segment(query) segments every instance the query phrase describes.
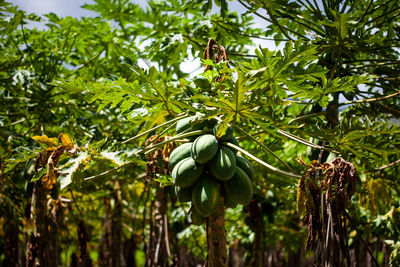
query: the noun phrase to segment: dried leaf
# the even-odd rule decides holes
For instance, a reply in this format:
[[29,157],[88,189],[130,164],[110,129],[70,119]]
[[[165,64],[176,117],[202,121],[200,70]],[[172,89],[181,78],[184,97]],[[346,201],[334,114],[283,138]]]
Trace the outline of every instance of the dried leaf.
[[74,145],[71,139],[67,134],[63,133],[62,132],[59,136],[59,138],[63,145],[66,149],[71,149],[75,146]]
[[297,205],[297,210],[300,216],[303,216],[306,207],[305,202],[305,183],[304,185],[305,176],[303,176],[299,179],[297,189],[297,201],[296,199]]
[[39,143],[45,144],[49,146],[50,147],[56,147],[58,144],[58,140],[55,138],[50,138],[46,135],[42,135],[44,136],[33,136],[32,139]]

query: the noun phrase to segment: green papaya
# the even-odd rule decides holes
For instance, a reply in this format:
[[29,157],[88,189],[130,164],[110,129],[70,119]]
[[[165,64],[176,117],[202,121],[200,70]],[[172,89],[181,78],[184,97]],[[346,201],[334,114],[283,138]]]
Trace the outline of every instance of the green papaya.
[[211,84],[207,78],[203,76],[197,76],[193,81],[196,85],[198,87],[202,89],[209,89],[211,88]]
[[[194,131],[207,129],[209,128],[209,124],[208,120],[203,120],[203,121],[196,123],[192,123],[191,128],[190,126],[191,131]],[[200,134],[198,135],[196,135],[188,137],[189,140],[192,141],[193,141],[200,136],[202,135]]]
[[195,115],[193,116],[187,117],[182,119],[177,122],[176,129],[176,133],[179,134],[187,130],[198,130],[202,129],[208,125],[208,124],[207,120],[201,120],[201,115]]
[[255,171],[253,165],[246,159],[242,157],[238,156],[236,156],[236,165],[246,172],[246,173],[251,180],[254,179],[255,173]]
[[191,212],[190,217],[192,224],[199,226],[205,223],[206,222],[206,218],[198,213],[196,209],[194,208],[192,208]]
[[192,199],[192,187],[186,188],[182,188],[178,186],[175,186],[175,193],[177,197],[180,202],[190,202]]
[[190,157],[190,151],[192,143],[191,142],[189,143],[185,143],[174,149],[170,155],[169,160],[169,168],[172,169],[174,168],[177,163],[186,158]]
[[245,206],[249,204],[253,194],[253,188],[252,183],[245,171],[238,167],[236,167],[236,171],[233,177],[227,181],[225,181],[223,185],[225,200],[226,198],[228,203],[237,204],[241,204]]
[[200,177],[203,172],[204,166],[195,162],[192,158],[189,157],[180,161],[178,164],[176,164],[172,171],[171,175],[176,186],[183,187],[181,188],[186,188],[190,187],[195,184],[195,183],[199,177]]
[[192,202],[195,208],[200,215],[207,217],[215,212],[219,205],[220,201],[220,190],[218,184],[211,177],[207,175],[203,175],[194,186],[192,194]]
[[228,198],[224,192],[224,207],[227,208],[237,208],[235,207],[239,204],[237,203],[231,198],[230,199],[228,195]]
[[[231,143],[237,146],[239,146],[239,144],[237,140],[234,136],[232,136],[228,139],[230,140],[227,140],[227,143]],[[233,148],[229,147],[228,147],[235,155],[237,154],[237,150]]]
[[226,131],[224,135],[220,137],[221,140],[228,141],[233,137],[234,137],[233,134],[233,129],[232,127],[228,127],[226,130]]
[[207,162],[213,158],[216,154],[218,150],[218,142],[215,136],[210,134],[204,134],[206,135],[199,136],[193,143],[191,147],[191,157],[197,162],[203,164]]
[[235,155],[229,148],[222,146],[218,151],[215,157],[211,160],[210,167],[210,171],[213,176],[218,179],[222,181],[225,181],[233,177],[234,174],[236,169],[236,159]]
[[177,122],[176,127],[176,133],[179,134],[185,131],[190,129],[191,127],[191,121],[197,117],[195,116],[191,116],[182,119]]

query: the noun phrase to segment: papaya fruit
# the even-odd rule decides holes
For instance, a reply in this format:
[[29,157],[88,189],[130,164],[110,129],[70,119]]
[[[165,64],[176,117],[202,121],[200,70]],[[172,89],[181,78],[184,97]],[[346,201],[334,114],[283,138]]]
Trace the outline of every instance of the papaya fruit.
[[192,199],[192,187],[186,188],[182,188],[178,186],[175,186],[175,193],[177,197],[180,202],[190,202]]
[[177,122],[176,129],[176,133],[179,134],[187,130],[200,130],[207,126],[208,124],[207,120],[203,120],[203,121],[200,120],[201,116],[199,115],[195,115],[193,116],[187,117],[182,119]]
[[[204,120],[200,122],[193,122],[190,128],[191,131],[201,130],[208,129],[209,127],[209,122],[208,120]],[[196,135],[188,137],[189,140],[193,142],[197,137],[201,136],[201,133],[200,135]]]
[[207,78],[203,76],[198,76],[196,77],[195,77],[193,81],[197,87],[201,88],[202,89],[209,89],[211,88],[211,84]]
[[195,208],[192,208],[192,210],[190,216],[190,217],[192,224],[199,226],[205,223],[206,222],[206,218],[199,214]]
[[216,211],[219,205],[220,201],[220,190],[217,182],[208,175],[203,175],[198,181],[195,185],[192,192],[192,202],[194,207],[199,214],[205,217],[207,217]]
[[189,143],[185,143],[174,149],[170,155],[169,160],[169,168],[172,170],[175,166],[177,163],[186,158],[190,157],[190,149],[192,144],[191,142]]
[[179,134],[191,128],[191,121],[197,117],[195,116],[191,116],[182,119],[177,122],[176,127],[176,133]]
[[228,198],[224,192],[224,207],[227,208],[237,208],[235,207],[239,204],[237,203],[231,198],[230,199],[228,195]]
[[203,164],[207,162],[213,158],[216,154],[218,150],[218,142],[215,136],[210,134],[204,134],[206,135],[199,136],[193,143],[191,147],[191,157],[197,162]]
[[236,165],[246,172],[246,173],[251,180],[254,179],[255,173],[255,171],[252,164],[246,159],[242,157],[238,156],[236,156]]
[[[230,139],[225,141],[228,143],[231,143],[237,146],[239,146],[239,144],[237,140],[233,135],[232,137],[228,138]],[[230,147],[228,147],[235,155],[237,154],[237,150]]]
[[232,127],[228,127],[226,130],[226,131],[224,135],[220,137],[221,140],[228,141],[233,137],[234,137],[233,134],[233,129]]
[[203,173],[204,165],[199,164],[195,162],[192,158],[189,157],[180,161],[178,164],[176,164],[172,171],[171,175],[173,179],[175,185],[180,187],[182,188],[186,188],[190,187],[195,184],[197,180],[201,175]]
[[219,180],[224,181],[225,181],[233,177],[234,174],[236,169],[236,157],[234,153],[227,147],[222,146],[218,151],[215,157],[211,160],[210,167],[210,171],[213,176]]
[[224,196],[228,203],[232,203],[232,205],[239,204],[246,206],[250,203],[253,193],[253,188],[252,183],[246,172],[239,167],[236,167],[236,171],[233,177],[227,181],[223,182]]

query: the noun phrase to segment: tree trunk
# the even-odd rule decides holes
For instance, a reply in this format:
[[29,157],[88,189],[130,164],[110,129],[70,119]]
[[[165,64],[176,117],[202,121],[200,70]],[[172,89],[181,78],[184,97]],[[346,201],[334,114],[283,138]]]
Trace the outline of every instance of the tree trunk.
[[39,180],[35,184],[34,196],[35,198],[34,221],[36,229],[36,234],[30,236],[27,246],[27,253],[26,266],[58,266],[60,262],[60,250],[58,234],[58,226],[60,209],[59,203],[56,202],[52,213],[52,217],[49,217],[48,213],[47,200],[48,193]]
[[151,230],[149,244],[147,251],[147,259],[146,266],[158,266],[162,267],[170,265],[170,256],[168,236],[168,222],[167,218],[168,198],[167,188],[159,188],[156,193],[155,200],[153,204],[152,214],[151,219]]
[[207,243],[208,253],[206,262],[205,267],[227,267],[228,265],[227,253],[226,242],[226,234],[224,226],[224,210],[223,197],[221,197],[220,205],[216,212],[208,217],[207,218]]
[[87,253],[87,248],[88,236],[87,234],[85,225],[83,220],[81,220],[78,226],[78,262],[77,266],[80,267],[91,267],[92,265],[91,259]]
[[136,263],[135,252],[137,248],[137,244],[135,238],[136,238],[134,234],[132,234],[130,238],[125,241],[123,245],[124,254],[124,258],[126,267],[136,267]]
[[99,266],[110,267],[120,267],[122,263],[122,255],[121,236],[122,232],[121,223],[122,209],[121,196],[121,192],[119,189],[119,184],[117,181],[115,184],[113,200],[114,200],[114,205],[112,206],[109,198],[105,198],[105,218],[103,224],[103,231],[102,236],[100,241],[99,256],[100,261]]
[[244,265],[244,248],[239,246],[239,240],[235,240],[234,244],[229,248],[229,267],[243,267]]
[[262,210],[258,202],[255,199],[251,200],[251,201],[249,205],[250,215],[250,220],[251,226],[255,234],[255,239],[254,239],[252,255],[251,260],[251,266],[258,267],[262,267],[263,265],[263,257],[264,249],[263,244],[264,240],[263,238],[264,230],[264,226],[262,216]]
[[19,260],[19,236],[18,238],[19,232],[18,222],[15,218],[11,218],[9,219],[5,218],[6,220],[3,226],[4,234],[4,257],[3,266],[21,266],[21,262]]

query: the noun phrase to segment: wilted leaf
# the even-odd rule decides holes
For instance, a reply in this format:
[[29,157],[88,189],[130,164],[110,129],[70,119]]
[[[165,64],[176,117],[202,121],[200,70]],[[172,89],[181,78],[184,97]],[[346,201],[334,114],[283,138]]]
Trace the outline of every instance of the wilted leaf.
[[58,141],[57,138],[50,138],[46,135],[42,135],[44,136],[33,136],[32,139],[39,143],[49,145],[47,146],[54,147],[58,145]]

